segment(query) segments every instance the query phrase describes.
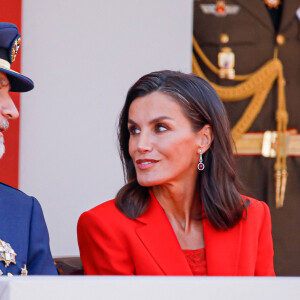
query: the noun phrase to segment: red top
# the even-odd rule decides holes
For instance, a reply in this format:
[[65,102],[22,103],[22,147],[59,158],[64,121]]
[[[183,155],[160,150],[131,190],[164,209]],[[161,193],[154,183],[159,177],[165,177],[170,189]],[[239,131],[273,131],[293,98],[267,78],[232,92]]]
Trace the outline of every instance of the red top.
[[190,250],[183,250],[184,254],[189,265],[194,276],[207,276],[207,268],[206,255],[205,248],[200,248],[202,249]]

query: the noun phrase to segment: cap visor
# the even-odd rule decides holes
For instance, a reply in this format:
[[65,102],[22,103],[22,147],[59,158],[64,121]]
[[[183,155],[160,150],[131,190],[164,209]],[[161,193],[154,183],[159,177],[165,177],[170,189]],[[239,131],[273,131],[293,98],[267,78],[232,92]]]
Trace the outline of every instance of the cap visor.
[[0,67],[0,72],[2,72],[6,74],[8,79],[10,83],[10,91],[13,92],[26,92],[31,90],[34,88],[34,84],[32,80],[29,78],[15,71],[9,69],[1,68]]

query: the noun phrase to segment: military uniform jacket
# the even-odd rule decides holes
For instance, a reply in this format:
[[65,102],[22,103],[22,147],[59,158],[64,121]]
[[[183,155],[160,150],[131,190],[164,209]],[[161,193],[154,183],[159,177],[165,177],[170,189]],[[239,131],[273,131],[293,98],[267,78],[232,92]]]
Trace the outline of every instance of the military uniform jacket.
[[[287,109],[289,116],[288,128],[295,128],[300,132],[300,22],[296,12],[300,5],[300,0],[284,0],[279,32],[275,32],[273,24],[267,9],[263,0],[227,0],[225,5],[232,4],[238,6],[240,10],[235,14],[228,14],[224,17],[218,17],[212,14],[204,13],[200,6],[202,4],[216,4],[215,0],[194,0],[194,35],[201,48],[214,65],[218,67],[218,54],[223,46],[230,47],[235,54],[235,70],[238,75],[253,73],[274,56],[274,47],[278,45],[278,58],[282,61],[286,85],[285,89]],[[272,220],[275,256],[275,270],[277,275],[300,275],[300,236],[299,232],[300,224],[300,157],[287,157],[287,164],[288,177],[285,200],[283,208],[275,209],[274,158],[267,158],[260,156],[246,156],[237,158],[239,173],[244,184],[247,188],[246,192],[256,198],[267,202],[271,210]],[[271,90],[259,114],[249,130],[251,132],[263,132],[267,130],[276,130],[276,122],[275,115],[277,107],[277,84]],[[250,99],[246,99],[241,101],[224,103],[232,126],[236,124],[249,103]],[[230,86],[238,83],[225,79],[221,79],[207,68],[198,57],[198,62],[208,79],[222,86]],[[221,43],[220,35],[225,33],[230,38],[226,44]],[[276,39],[278,35],[283,36],[283,43],[277,45]]]
[[49,236],[41,207],[39,203],[34,197],[30,197],[20,191],[0,182],[0,239],[10,244],[11,248],[16,252],[16,264],[11,263],[6,268],[4,261],[0,261],[0,272],[4,275],[20,275],[22,269],[26,266],[29,275],[56,275],[57,273],[51,254],[49,244]]

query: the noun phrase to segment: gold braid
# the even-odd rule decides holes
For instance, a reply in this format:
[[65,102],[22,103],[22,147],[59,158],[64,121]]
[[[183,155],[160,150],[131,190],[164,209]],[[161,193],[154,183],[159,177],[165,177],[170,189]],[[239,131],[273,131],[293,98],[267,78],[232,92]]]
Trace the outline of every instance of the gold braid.
[[[192,58],[193,73],[206,79],[215,89],[222,101],[227,102],[239,101],[248,98],[252,96],[252,99],[239,120],[232,129],[232,134],[234,141],[237,141],[250,127],[260,112],[274,83],[277,78],[278,92],[278,105],[276,115],[278,138],[278,146],[276,154],[276,162],[274,167],[275,171],[276,197],[276,207],[282,207],[283,205],[287,180],[286,151],[286,132],[288,121],[288,114],[286,110],[285,93],[284,89],[285,83],[283,72],[283,67],[281,62],[277,57],[275,48],[275,54],[274,58],[265,63],[261,68],[251,74],[241,75],[236,75],[234,80],[242,82],[232,87],[227,87],[221,86],[209,81],[201,69],[194,54]],[[193,38],[193,46],[198,56],[213,73],[219,74],[219,70],[206,56],[199,46],[195,38]]]

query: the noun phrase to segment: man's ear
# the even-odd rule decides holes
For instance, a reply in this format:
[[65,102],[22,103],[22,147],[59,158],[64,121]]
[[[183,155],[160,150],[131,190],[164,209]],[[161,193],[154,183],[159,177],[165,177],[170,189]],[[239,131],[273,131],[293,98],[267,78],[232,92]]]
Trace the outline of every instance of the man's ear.
[[211,126],[207,124],[207,125],[204,126],[197,134],[199,138],[198,141],[198,146],[202,151],[202,153],[205,153],[210,147],[214,137],[213,134]]

